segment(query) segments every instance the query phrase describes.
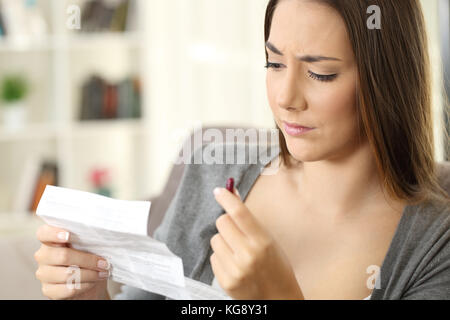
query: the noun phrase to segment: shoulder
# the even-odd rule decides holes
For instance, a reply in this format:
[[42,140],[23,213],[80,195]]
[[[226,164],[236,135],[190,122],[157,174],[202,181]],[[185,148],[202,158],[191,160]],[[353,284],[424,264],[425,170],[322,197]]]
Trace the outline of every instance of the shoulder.
[[[273,156],[272,152],[265,158],[267,148],[256,145],[213,143],[209,143],[195,149],[189,156],[184,155],[176,161],[184,161],[184,171],[179,185],[160,226],[154,233],[157,240],[166,241],[173,234],[180,234],[193,230],[198,231],[210,224],[214,224],[215,219],[221,214],[221,208],[214,198],[213,191],[216,187],[224,187],[228,178],[233,177],[238,185],[241,181],[251,185],[253,177],[244,177],[249,170],[256,175],[261,165]],[[271,151],[276,152],[276,147]]]
[[445,276],[450,280],[450,208],[446,205],[439,202],[431,202],[431,203],[412,206],[407,207],[399,227],[399,232],[395,246],[396,263],[405,269],[413,279],[419,280],[428,277],[436,267],[443,268],[442,262],[446,261],[445,270]]
[[437,173],[439,183],[442,188],[450,195],[450,163],[449,161],[446,161],[442,162],[436,163]]
[[432,202],[427,204],[410,205],[406,207],[381,268],[380,274],[381,278],[380,290],[374,290],[373,298],[390,299],[427,299],[440,298],[450,299],[450,207],[438,202]]
[[212,192],[215,187],[224,186],[226,181],[229,177],[238,177],[252,165],[258,161],[250,159],[257,149],[255,146],[246,147],[245,145],[237,144],[234,145],[222,143],[208,143],[194,150],[189,157],[184,156],[183,159],[185,169],[177,193],[180,198],[187,194],[200,197],[204,196],[206,192]]
[[432,201],[425,204],[420,204],[412,206],[409,206],[409,210],[405,212],[408,216],[412,230],[419,231],[418,237],[422,237],[425,236],[425,238],[438,235],[450,237],[450,234],[446,232],[450,226],[450,209],[449,204],[438,201]]
[[[406,222],[402,231],[412,240],[418,241],[429,250],[436,248],[436,253],[440,253],[446,251],[450,253],[450,202],[443,200],[432,200],[428,202],[409,206],[404,214]],[[439,183],[443,189],[449,192],[450,180],[450,162],[446,162],[437,164]]]
[[421,204],[412,206],[408,206],[405,212],[404,223],[400,226],[399,232],[403,234],[403,238],[409,242],[408,247],[414,247],[414,252],[427,250],[428,253],[433,252],[439,254],[444,251],[450,252],[450,207],[442,202],[433,201],[426,204]]
[[237,180],[251,167],[263,167],[279,153],[279,147],[277,145],[238,143],[209,143],[197,148],[187,157],[185,154],[176,161],[184,161],[185,170],[180,184],[180,188],[187,188],[197,192],[208,189],[214,188],[218,186],[224,186],[227,179],[231,177]]
[[172,239],[171,235],[200,230],[210,223],[214,223],[216,217],[221,213],[220,208],[213,195],[213,190],[217,187],[224,187],[228,178],[232,177],[239,180],[249,168],[252,164],[247,161],[238,163],[230,158],[234,155],[235,157],[244,154],[245,150],[253,152],[255,147],[247,148],[239,144],[233,145],[229,145],[221,143],[209,143],[197,148],[192,152],[188,149],[187,154],[183,154],[176,160],[179,165],[182,160],[184,167],[184,171],[178,187],[160,226],[155,232],[155,239],[166,242]]

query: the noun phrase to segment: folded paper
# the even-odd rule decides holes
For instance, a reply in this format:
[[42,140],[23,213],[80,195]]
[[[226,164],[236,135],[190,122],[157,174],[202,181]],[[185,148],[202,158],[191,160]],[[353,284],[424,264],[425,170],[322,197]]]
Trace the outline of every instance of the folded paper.
[[184,276],[182,259],[171,252],[165,244],[152,238],[147,235],[147,226],[152,202],[144,201],[128,201],[114,199],[91,193],[47,185],[36,211],[38,216],[47,224],[64,229],[70,232],[70,244],[74,249],[94,254],[104,258],[110,263],[112,280],[174,299],[215,300],[232,299],[221,291],[211,286]]

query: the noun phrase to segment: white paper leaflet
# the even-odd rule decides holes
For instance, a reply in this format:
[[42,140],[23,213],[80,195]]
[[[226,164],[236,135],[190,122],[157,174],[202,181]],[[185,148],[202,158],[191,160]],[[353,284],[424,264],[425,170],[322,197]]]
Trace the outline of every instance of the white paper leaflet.
[[37,209],[37,215],[46,223],[52,226],[59,227],[70,232],[70,245],[75,249],[91,253],[107,259],[111,266],[111,276],[114,281],[166,296],[173,299],[218,300],[232,299],[218,289],[198,281],[193,280],[184,276],[182,259],[172,253],[165,244],[149,237],[147,233],[147,226],[151,205],[149,201],[127,201],[114,199],[86,192],[51,186],[47,186],[44,192]]

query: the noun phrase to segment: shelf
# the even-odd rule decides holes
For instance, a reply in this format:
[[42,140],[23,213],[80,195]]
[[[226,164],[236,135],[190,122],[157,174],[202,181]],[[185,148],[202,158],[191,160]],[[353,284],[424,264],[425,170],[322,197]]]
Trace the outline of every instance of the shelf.
[[46,124],[30,124],[22,129],[9,129],[0,126],[0,142],[16,141],[25,140],[46,140],[54,138],[57,136],[58,130],[53,126]]
[[98,135],[103,132],[107,133],[110,131],[122,131],[137,134],[141,133],[144,128],[143,121],[140,119],[117,119],[115,120],[92,120],[80,121],[71,125],[70,130],[74,137],[93,136]]
[[103,33],[76,33],[68,35],[67,39],[68,43],[72,49],[90,49],[94,46],[117,45],[133,47],[138,47],[143,46],[142,36],[138,33],[134,32],[105,32]]
[[121,131],[134,134],[141,134],[145,129],[145,125],[141,119],[118,119],[116,120],[90,120],[75,122],[70,125],[63,128],[58,128],[54,126],[43,124],[38,124],[28,125],[25,128],[13,131],[0,127],[0,142],[39,140],[47,140],[56,138],[65,133],[69,134],[75,138],[89,136],[95,136],[104,133],[108,133],[112,131]]
[[139,48],[144,45],[141,34],[137,32],[100,32],[96,33],[75,33],[64,35],[47,35],[43,37],[35,38],[31,36],[23,36],[11,38],[5,37],[0,37],[0,52],[20,52],[47,51],[56,50],[61,48],[80,49],[90,49],[99,46],[118,45],[128,47],[134,47]]
[[52,42],[49,36],[47,36],[40,38],[34,38],[27,36],[17,37],[12,38],[4,37],[0,37],[0,52],[20,52],[47,51],[51,50],[53,47]]

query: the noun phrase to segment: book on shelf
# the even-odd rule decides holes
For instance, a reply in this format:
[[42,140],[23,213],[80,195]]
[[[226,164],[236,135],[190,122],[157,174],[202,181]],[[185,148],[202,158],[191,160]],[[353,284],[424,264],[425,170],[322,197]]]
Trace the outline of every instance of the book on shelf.
[[98,119],[102,118],[103,93],[105,89],[105,84],[103,79],[97,76],[93,76],[82,86],[81,109],[81,114],[80,119],[83,120]]
[[58,185],[58,165],[53,161],[47,160],[40,156],[36,155],[32,155],[27,158],[24,168],[21,174],[18,186],[15,193],[12,205],[12,211],[18,213],[31,212],[35,212],[38,204],[46,185]]
[[1,10],[1,6],[0,8],[0,37],[6,36],[6,29],[4,20],[2,11]]
[[[86,2],[82,9],[81,26],[81,32],[103,32],[107,31],[112,32],[122,32],[135,30],[135,20],[136,0],[121,0],[113,2],[101,0],[91,0]],[[130,12],[131,8],[134,12]]]
[[104,97],[102,113],[105,119],[112,119],[116,118],[117,114],[117,87],[114,85],[110,84],[106,84]]
[[116,10],[115,10],[111,19],[110,26],[110,30],[113,31],[117,32],[124,31],[127,29],[127,22],[129,5],[130,1],[124,1],[119,4]]
[[141,87],[140,80],[137,76],[133,78],[125,79],[118,84],[119,101],[118,102],[118,118],[141,118],[141,98],[140,100],[141,92]]
[[89,78],[81,88],[80,120],[126,119],[136,119],[141,117],[141,87],[139,78],[135,77],[129,77],[117,83],[111,83],[100,77],[95,75]]
[[49,185],[58,186],[58,165],[54,162],[48,161],[44,161],[41,165],[40,173],[36,182],[35,185],[33,196],[32,195],[29,211],[35,213],[41,198],[46,186]]
[[41,159],[39,156],[31,155],[25,161],[24,168],[21,173],[19,180],[18,186],[14,195],[12,206],[12,211],[20,213],[28,212],[30,208],[30,204],[31,200],[34,196],[34,191],[36,182],[38,179],[41,169]]

